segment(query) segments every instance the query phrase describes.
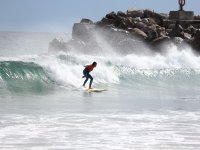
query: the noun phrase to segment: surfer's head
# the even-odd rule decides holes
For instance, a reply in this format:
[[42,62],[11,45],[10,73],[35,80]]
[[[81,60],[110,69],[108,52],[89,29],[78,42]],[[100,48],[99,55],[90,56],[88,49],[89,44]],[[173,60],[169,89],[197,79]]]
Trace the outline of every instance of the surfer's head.
[[92,66],[96,67],[98,65],[96,64],[98,63],[94,62],[93,61]]

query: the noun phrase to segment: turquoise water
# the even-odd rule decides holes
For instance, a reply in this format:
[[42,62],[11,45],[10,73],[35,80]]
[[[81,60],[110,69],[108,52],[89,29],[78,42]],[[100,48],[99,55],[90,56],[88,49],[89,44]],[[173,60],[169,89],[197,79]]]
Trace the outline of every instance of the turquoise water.
[[[177,47],[172,45],[165,54],[143,55],[134,54],[120,55],[112,51],[112,53],[107,52],[96,55],[92,54],[74,53],[59,52],[55,54],[48,53],[48,43],[59,34],[31,33],[10,33],[0,33],[1,40],[0,57],[0,149],[110,149],[142,149],[151,150],[168,149],[181,150],[198,149],[200,141],[200,85],[199,81],[200,73],[200,57],[192,53],[190,49],[179,51]],[[97,60],[98,65],[91,74],[93,75],[94,79],[93,87],[109,89],[101,93],[89,93],[81,87],[84,79],[81,78],[82,74],[83,66]],[[30,45],[25,43],[33,43],[33,40],[35,44]],[[15,40],[16,36],[21,41]],[[14,48],[9,45],[15,45]],[[108,50],[103,46],[106,51]]]

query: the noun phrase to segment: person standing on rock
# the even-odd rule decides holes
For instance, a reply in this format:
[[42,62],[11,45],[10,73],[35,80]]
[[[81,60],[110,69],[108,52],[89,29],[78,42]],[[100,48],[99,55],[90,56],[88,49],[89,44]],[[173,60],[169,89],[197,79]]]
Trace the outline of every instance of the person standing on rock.
[[90,74],[90,72],[98,65],[96,64],[98,63],[94,62],[90,65],[85,66],[85,70],[84,68],[83,73],[84,77],[83,75],[82,78],[86,78],[83,85],[85,87],[86,82],[87,84],[88,79],[90,79],[89,89],[93,89],[90,87],[92,86],[93,78]]

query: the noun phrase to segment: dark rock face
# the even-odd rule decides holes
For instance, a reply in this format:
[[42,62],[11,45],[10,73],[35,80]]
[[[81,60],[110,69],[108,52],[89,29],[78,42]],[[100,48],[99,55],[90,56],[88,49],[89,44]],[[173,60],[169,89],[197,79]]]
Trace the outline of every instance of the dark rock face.
[[138,38],[143,40],[147,38],[148,37],[146,33],[141,30],[137,28],[132,28],[134,29],[131,29],[128,31],[136,37],[138,37]]
[[197,30],[191,43],[192,43],[193,48],[199,51],[198,52],[200,51],[200,30]]
[[[94,22],[89,19],[82,19],[80,23],[75,23],[73,27],[72,36],[72,40],[66,42],[60,41],[57,39],[53,40],[50,44],[50,49],[56,49],[64,50],[68,51],[74,49],[78,49],[84,52],[96,52],[101,50],[101,41],[103,40],[107,42],[110,46],[114,48],[118,51],[123,53],[124,52],[138,52],[138,49],[142,49],[142,45],[146,44],[153,48],[156,51],[161,51],[163,43],[172,41],[177,44],[181,44],[185,42],[190,45],[200,53],[200,29],[199,31],[200,24],[200,20],[198,26],[195,21],[194,25],[187,22],[180,22],[172,21],[168,19],[169,14],[160,14],[150,10],[128,10],[127,13],[119,11],[117,13],[113,12],[107,14],[99,22]],[[195,19],[199,19],[199,16],[196,16]]]
[[144,14],[144,11],[142,10],[128,10],[127,13],[128,16],[133,18],[137,18],[138,17],[142,18]]
[[89,19],[83,18],[80,23],[93,24],[93,21]]

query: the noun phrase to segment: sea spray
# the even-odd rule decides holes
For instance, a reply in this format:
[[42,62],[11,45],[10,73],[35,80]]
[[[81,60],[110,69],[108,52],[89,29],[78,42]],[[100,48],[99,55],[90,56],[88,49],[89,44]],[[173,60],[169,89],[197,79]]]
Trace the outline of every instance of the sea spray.
[[[50,54],[34,55],[15,57],[8,57],[1,60],[1,72],[0,76],[2,81],[9,87],[16,87],[15,89],[25,90],[30,88],[35,89],[39,89],[45,87],[52,87],[53,84],[56,87],[66,87],[68,90],[76,88],[80,88],[83,83],[82,75],[82,71],[85,65],[89,64],[95,60],[98,64],[96,69],[91,73],[94,78],[94,86],[103,85],[110,86],[114,84],[124,84],[123,86],[130,84],[134,87],[136,83],[141,86],[159,86],[162,82],[162,86],[172,86],[173,84],[179,86],[199,86],[198,82],[200,76],[200,72],[199,68],[200,64],[200,58],[193,53],[190,49],[182,50],[183,51],[178,50],[176,46],[172,46],[165,54],[158,54],[145,55],[131,54],[125,55],[115,54],[117,55],[109,54],[105,55],[105,53],[94,55],[79,54],[60,52],[56,54]],[[12,90],[14,88],[8,88]]]

